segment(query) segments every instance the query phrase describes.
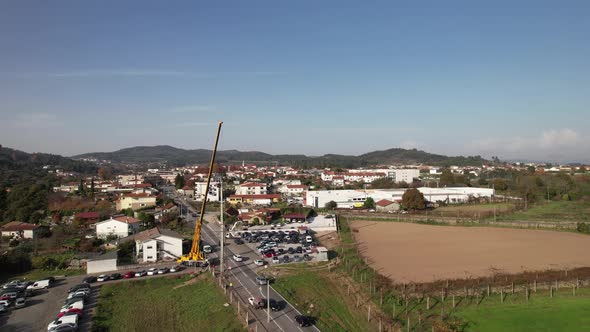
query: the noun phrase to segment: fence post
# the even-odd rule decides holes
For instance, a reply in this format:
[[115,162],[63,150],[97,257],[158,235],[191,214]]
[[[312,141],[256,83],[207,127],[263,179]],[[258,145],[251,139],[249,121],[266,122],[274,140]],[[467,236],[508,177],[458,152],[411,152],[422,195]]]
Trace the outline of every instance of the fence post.
[[536,294],[537,290],[537,281],[535,278],[533,286],[534,287],[534,291]]
[[503,290],[502,288],[500,293],[501,299],[501,303],[505,302],[504,301]]
[[487,288],[487,295],[489,298],[491,291],[491,287],[488,283]]
[[407,331],[409,332],[410,330],[410,318],[408,315],[407,320]]
[[528,285],[525,289],[525,295],[527,304],[529,301],[529,292]]
[[367,322],[371,321],[370,320],[371,308],[370,304],[368,307],[368,311]]
[[240,303],[241,302],[237,301],[238,309],[238,315],[240,312]]
[[430,296],[427,296],[426,309],[429,310],[430,310]]
[[512,282],[511,285],[511,293],[514,294],[514,282]]
[[576,296],[576,286],[575,285],[573,286],[572,287],[573,296]]
[[455,308],[456,306],[455,300],[455,296],[453,293],[452,298],[452,307]]
[[246,311],[246,324],[249,325],[249,313],[250,312]]
[[553,288],[551,285],[549,290],[550,296],[551,299],[553,296]]

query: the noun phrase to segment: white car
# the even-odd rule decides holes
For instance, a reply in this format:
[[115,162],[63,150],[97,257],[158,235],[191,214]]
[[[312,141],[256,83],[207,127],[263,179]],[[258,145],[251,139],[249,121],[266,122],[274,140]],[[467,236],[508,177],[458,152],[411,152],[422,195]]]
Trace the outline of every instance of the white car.
[[276,256],[272,258],[272,262],[273,264],[277,264],[280,263],[280,260],[278,256]]
[[146,271],[144,270],[140,270],[142,271],[139,271],[135,273],[135,277],[141,277],[146,275]]
[[158,273],[158,269],[154,268],[150,268],[147,272],[148,277],[149,276],[152,276]]
[[77,309],[83,310],[84,306],[84,305],[83,301],[76,301],[78,302],[70,303],[72,304],[62,306],[60,312],[66,312],[69,310],[74,308]]
[[178,266],[174,266],[170,268],[170,271],[171,273],[176,272],[181,270],[182,269]]
[[243,261],[243,257],[242,256],[238,254],[234,254],[233,257],[234,261],[238,262],[242,262]]
[[258,259],[254,261],[255,265],[260,266],[264,266],[266,262],[265,261],[261,259]]
[[100,275],[97,279],[98,282],[102,282],[110,280],[110,276],[106,275]]
[[66,315],[59,318],[58,318],[50,323],[47,328],[47,331],[53,331],[57,329],[58,327],[63,326],[70,326],[77,330],[78,326],[78,315]]
[[0,304],[0,313],[4,313],[7,312],[7,307],[4,305]]
[[9,307],[11,303],[11,301],[7,299],[3,300],[0,300],[0,305],[2,306]]
[[69,293],[67,297],[67,299],[71,299],[72,298],[81,296],[85,298],[87,297],[90,292],[90,290],[85,290],[87,289],[82,290],[82,289],[77,291]]

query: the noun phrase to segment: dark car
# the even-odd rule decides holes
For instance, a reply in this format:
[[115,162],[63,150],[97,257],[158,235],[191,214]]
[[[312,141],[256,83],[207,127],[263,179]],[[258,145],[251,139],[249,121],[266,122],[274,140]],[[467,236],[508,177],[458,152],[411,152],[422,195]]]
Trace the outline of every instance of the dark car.
[[282,302],[277,301],[273,299],[270,299],[269,301],[270,309],[273,311],[280,311],[283,307],[284,306]]
[[122,277],[122,275],[118,273],[114,273],[110,275],[110,279],[113,280],[121,279]]
[[308,316],[298,315],[296,317],[295,315],[295,320],[299,325],[301,327],[305,327],[313,325],[313,318]]
[[298,246],[295,250],[295,252],[299,254],[303,253],[303,248],[300,246]]
[[238,245],[244,244],[244,241],[242,239],[238,238],[234,240],[234,243]]
[[289,254],[294,254],[295,252],[295,250],[291,247],[289,247],[287,251],[288,251]]
[[82,281],[85,283],[93,283],[97,281],[97,277],[93,276],[89,276],[87,277]]

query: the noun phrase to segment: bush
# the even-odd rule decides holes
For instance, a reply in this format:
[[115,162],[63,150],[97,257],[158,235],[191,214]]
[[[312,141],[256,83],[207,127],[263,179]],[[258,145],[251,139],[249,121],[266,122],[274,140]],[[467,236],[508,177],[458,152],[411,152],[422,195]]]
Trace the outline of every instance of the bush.
[[577,231],[581,233],[590,234],[590,225],[587,224],[583,222],[578,222],[577,225]]

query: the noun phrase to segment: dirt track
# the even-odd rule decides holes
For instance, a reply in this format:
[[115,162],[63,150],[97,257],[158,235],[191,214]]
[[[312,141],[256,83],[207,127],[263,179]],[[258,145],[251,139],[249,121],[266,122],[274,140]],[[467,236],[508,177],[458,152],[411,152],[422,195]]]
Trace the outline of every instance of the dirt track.
[[390,277],[395,283],[426,282],[442,279],[484,277],[498,272],[511,273],[590,266],[590,255],[585,254],[590,250],[590,236],[572,233],[532,230],[478,227],[457,227],[422,225],[418,224],[389,222],[356,221],[350,225],[359,232],[353,232],[364,256],[369,258],[369,263],[382,274]]

